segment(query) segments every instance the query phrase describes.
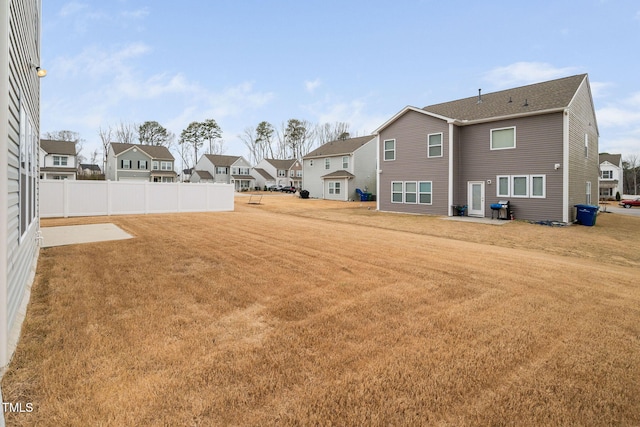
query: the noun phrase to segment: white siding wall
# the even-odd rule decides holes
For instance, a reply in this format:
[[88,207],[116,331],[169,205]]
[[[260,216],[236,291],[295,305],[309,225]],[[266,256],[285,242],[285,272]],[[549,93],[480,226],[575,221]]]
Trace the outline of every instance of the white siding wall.
[[[37,210],[37,175],[34,180],[35,186],[21,186],[20,170],[21,140],[32,148],[34,164],[38,162],[38,144],[40,107],[39,80],[31,63],[36,62],[39,66],[41,5],[39,0],[9,0],[0,3],[0,130],[3,149],[0,155],[0,180],[6,187],[0,194],[0,270],[3,276],[0,282],[0,367],[7,364],[15,347],[34,275],[38,252],[36,236],[39,225]],[[30,225],[21,227],[21,219],[29,218]],[[28,215],[24,215],[25,207],[34,208]],[[29,195],[25,203],[25,195]]]

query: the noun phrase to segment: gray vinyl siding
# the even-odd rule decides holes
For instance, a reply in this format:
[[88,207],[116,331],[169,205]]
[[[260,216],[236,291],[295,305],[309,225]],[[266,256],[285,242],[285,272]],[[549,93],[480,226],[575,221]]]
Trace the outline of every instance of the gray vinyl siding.
[[[547,220],[562,221],[562,169],[555,170],[554,165],[563,163],[563,119],[562,112],[480,124],[459,128],[458,151],[454,157],[456,168],[454,196],[454,204],[469,204],[467,197],[467,182],[472,181],[485,181],[485,216],[491,216],[490,205],[500,200],[509,200],[516,219]],[[546,175],[546,198],[497,197],[497,175]],[[516,127],[516,149],[490,150],[491,129]]]
[[[380,192],[378,196],[380,210],[384,211],[444,215],[448,215],[448,184],[449,126],[445,121],[413,111],[408,111],[381,131],[379,136],[380,166],[382,173],[378,176]],[[391,203],[391,186],[393,181],[432,181],[432,205]],[[442,149],[443,153],[442,157],[432,158],[427,158],[427,134],[442,133]],[[384,161],[384,140],[395,139],[396,143],[395,161]]]
[[[575,220],[576,210],[573,205],[586,203],[586,182],[591,181],[591,204],[598,205],[599,158],[598,149],[598,132],[593,108],[591,102],[591,97],[585,80],[578,90],[568,111],[569,131],[569,221]],[[589,155],[585,158],[584,149],[585,134],[589,135]]]
[[[7,296],[1,313],[6,317],[0,321],[3,326],[0,356],[0,366],[7,365],[15,344],[14,340],[20,327],[18,313],[24,306],[25,297],[33,279],[35,263],[38,257],[38,248],[36,236],[39,226],[37,201],[38,181],[36,176],[34,189],[35,217],[22,236],[20,234],[20,172],[19,167],[20,139],[20,103],[32,122],[34,135],[40,134],[39,123],[39,80],[30,62],[39,62],[40,55],[39,46],[40,35],[39,30],[41,5],[39,0],[11,0],[1,6],[4,10],[0,12],[2,19],[3,45],[8,47],[7,52],[0,47],[0,52],[8,55],[0,61],[2,67],[1,78],[6,79],[0,86],[3,90],[0,98],[4,111],[0,116],[4,122],[2,126],[6,147],[6,163],[0,166],[5,169],[7,181],[6,188],[7,192],[0,197],[6,197],[6,224],[2,224],[7,233],[0,233],[6,237],[6,291],[1,292]],[[37,153],[34,160],[37,162]]]

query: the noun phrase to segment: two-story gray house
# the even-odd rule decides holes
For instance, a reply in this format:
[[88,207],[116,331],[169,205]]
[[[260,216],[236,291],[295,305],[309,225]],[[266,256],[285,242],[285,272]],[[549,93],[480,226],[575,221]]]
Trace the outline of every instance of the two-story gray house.
[[576,214],[575,204],[595,204],[598,200],[598,129],[588,76],[583,74],[486,94],[420,108],[406,107],[376,130],[379,165],[377,206],[378,210],[443,215],[455,215],[454,206],[466,206],[468,216],[492,217],[491,205],[509,201],[515,219],[573,221]]
[[296,159],[262,159],[251,171],[252,176],[255,178],[256,186],[262,188],[266,186],[268,187],[273,185],[292,186],[297,188],[301,187],[303,174],[302,163]]
[[110,144],[107,159],[107,164],[106,179],[116,181],[139,181],[162,182],[175,182],[177,177],[174,167],[175,160],[173,156],[167,148],[163,146],[157,146],[114,142]]
[[601,199],[615,198],[616,194],[619,193],[622,197],[623,193],[622,183],[623,181],[623,175],[622,158],[621,154],[616,154],[600,153],[599,156],[600,174],[599,189],[599,195]]
[[39,221],[37,197],[39,185],[38,164],[40,126],[40,78],[46,73],[40,68],[41,0],[5,0],[0,7],[0,87],[0,133],[1,137],[0,162],[0,180],[3,189],[0,194],[0,368],[8,364],[16,346],[34,278],[39,251],[38,239]]
[[206,182],[234,184],[235,191],[248,190],[254,188],[255,179],[250,173],[251,166],[244,157],[240,156],[220,155],[204,154],[197,162],[190,179],[191,183]]
[[309,191],[309,197],[345,201],[359,199],[356,188],[366,192],[374,193],[376,188],[376,137],[370,135],[341,140],[331,141],[312,151],[303,157],[303,189]]
[[77,173],[77,165],[76,146],[75,142],[52,140],[40,140],[39,158],[40,174],[40,179],[52,179],[56,180],[69,179],[76,179]]

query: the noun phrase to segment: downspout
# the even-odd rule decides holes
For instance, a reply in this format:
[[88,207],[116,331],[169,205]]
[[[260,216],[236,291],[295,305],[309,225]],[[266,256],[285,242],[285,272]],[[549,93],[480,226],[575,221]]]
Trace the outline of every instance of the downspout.
[[454,172],[453,168],[454,162],[454,126],[453,122],[449,122],[449,132],[448,165],[448,216],[453,216],[452,208],[453,204],[454,192]]
[[380,137],[378,133],[376,136],[376,210],[379,211],[380,209],[380,176],[382,172],[380,165],[381,164],[380,159]]
[[563,113],[563,161],[562,196],[563,222],[568,224],[569,220],[569,149],[569,126],[570,124],[569,111],[565,109]]

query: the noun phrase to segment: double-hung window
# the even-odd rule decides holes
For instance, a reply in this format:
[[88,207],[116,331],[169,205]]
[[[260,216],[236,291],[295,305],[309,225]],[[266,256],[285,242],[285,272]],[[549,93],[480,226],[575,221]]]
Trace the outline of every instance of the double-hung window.
[[442,145],[443,133],[437,133],[435,134],[429,134],[427,138],[428,142],[428,148],[427,157],[431,158],[432,157],[442,157],[443,153],[442,149]]
[[603,170],[602,173],[602,179],[613,179],[613,175],[611,170]]
[[124,169],[131,169],[131,165],[132,161],[131,160],[127,160],[123,159],[121,162],[121,168]]
[[330,169],[331,165],[331,163],[330,158],[326,158],[325,161],[325,170],[326,170]]
[[158,170],[159,168],[159,163],[158,161],[154,161],[153,160],[152,165],[153,170]]
[[403,201],[403,182],[392,182],[392,203],[402,203]]
[[329,182],[329,194],[340,194],[340,182]]
[[414,204],[417,203],[417,183],[415,182],[405,182],[404,189],[405,187],[404,198],[404,203]]
[[512,197],[529,197],[528,179],[528,175],[513,175],[512,178]]
[[546,175],[530,175],[530,198],[545,198],[546,196],[545,190],[546,186]]
[[147,165],[147,161],[145,160],[142,160],[138,161],[138,169],[146,170],[148,166]]
[[516,147],[516,131],[515,127],[507,127],[509,128],[492,129],[491,132],[491,147],[490,145],[491,150],[510,149]]
[[167,162],[163,161],[161,163],[161,170],[171,170],[171,162]]
[[53,156],[54,167],[55,166],[67,166],[68,164],[68,158],[65,156]]
[[432,182],[430,181],[418,182],[418,203],[423,204],[432,204]]
[[497,197],[510,197],[511,193],[510,188],[511,188],[510,181],[510,176],[497,176],[497,193]]
[[384,160],[387,161],[395,160],[396,156],[396,142],[395,138],[390,140],[386,140],[383,142],[384,146]]
[[342,159],[342,168],[344,169],[348,169],[349,167],[349,156],[343,156]]

